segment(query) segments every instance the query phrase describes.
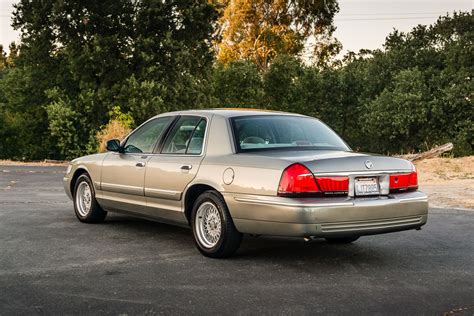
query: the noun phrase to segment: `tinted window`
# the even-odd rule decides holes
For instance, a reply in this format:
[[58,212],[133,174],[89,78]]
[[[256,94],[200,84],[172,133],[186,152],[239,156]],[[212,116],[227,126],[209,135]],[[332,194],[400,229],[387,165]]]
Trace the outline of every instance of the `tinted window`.
[[202,148],[206,126],[206,121],[200,117],[188,116],[183,116],[176,123],[167,139],[163,148],[162,153],[175,154],[199,154],[202,152]]
[[318,120],[305,117],[277,115],[267,115],[263,116],[248,116],[232,118],[232,124],[239,151],[266,149],[287,148],[296,150],[301,149],[318,149],[341,150],[350,150],[347,146],[337,134],[324,124]]
[[189,142],[189,144],[186,153],[189,154],[196,154],[198,155],[202,153],[202,149],[204,141],[206,126],[206,120],[202,119],[197,126]]
[[152,153],[155,145],[158,140],[167,127],[173,119],[173,117],[164,117],[162,118],[158,118],[150,121],[140,127],[131,134],[127,140],[124,147],[124,153]]

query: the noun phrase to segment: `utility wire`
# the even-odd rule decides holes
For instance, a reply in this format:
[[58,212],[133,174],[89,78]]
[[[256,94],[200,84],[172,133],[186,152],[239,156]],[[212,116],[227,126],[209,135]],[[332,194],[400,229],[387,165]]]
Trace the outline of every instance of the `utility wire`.
[[391,17],[371,18],[346,18],[338,19],[337,17],[333,20],[338,21],[367,21],[386,20],[404,20],[423,19],[430,19],[437,18],[440,16],[417,16],[415,17]]
[[363,16],[368,15],[366,16],[381,15],[397,15],[395,16],[402,15],[425,15],[430,14],[441,15],[446,14],[449,12],[447,11],[443,12],[403,12],[393,13],[395,12],[387,13],[341,13],[337,15],[340,16]]

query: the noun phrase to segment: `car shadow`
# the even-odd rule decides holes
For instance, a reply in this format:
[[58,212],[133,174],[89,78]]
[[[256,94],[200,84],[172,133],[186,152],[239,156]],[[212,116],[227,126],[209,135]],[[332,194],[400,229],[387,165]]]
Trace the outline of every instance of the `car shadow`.
[[[316,239],[309,241],[305,241],[301,238],[260,236],[256,237],[245,235],[240,248],[234,256],[225,260],[240,262],[253,261],[277,262],[281,264],[288,263],[292,265],[305,264],[309,262],[332,266],[339,264],[351,264],[355,265],[366,264],[370,265],[389,264],[397,255],[397,243],[389,240],[388,235],[362,237],[352,244],[336,244],[328,243],[323,239]],[[152,241],[166,242],[178,251],[194,249],[192,232],[189,228],[176,226],[123,215],[113,214],[103,224],[119,232],[122,239],[142,237]],[[195,254],[196,258],[204,258],[196,249]]]
[[[317,259],[321,261],[327,260],[333,262],[338,259],[356,259],[361,255],[365,261],[371,258],[377,258],[383,255],[378,247],[368,249],[363,237],[352,244],[335,244],[326,242],[324,239],[316,239],[304,242],[303,238],[277,237],[263,236],[257,237],[245,236],[241,249],[239,252],[239,257],[244,260],[248,258],[256,259],[263,258],[267,259],[271,258],[294,261],[294,260]],[[367,256],[369,254],[373,255]]]
[[112,214],[107,216],[106,220],[101,224],[120,233],[122,233],[128,237],[135,236],[149,236],[158,240],[161,238],[166,237],[168,239],[173,236],[176,240],[180,240],[184,238],[189,238],[192,242],[192,233],[189,227],[185,227],[164,223],[154,221],[143,218],[120,214]]

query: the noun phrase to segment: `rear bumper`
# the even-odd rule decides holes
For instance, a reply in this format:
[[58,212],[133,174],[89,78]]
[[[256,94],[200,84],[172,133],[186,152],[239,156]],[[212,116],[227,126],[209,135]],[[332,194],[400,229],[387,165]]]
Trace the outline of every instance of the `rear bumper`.
[[342,237],[342,236],[378,234],[418,228],[426,223],[428,212],[428,203],[427,196],[421,192],[413,192],[378,198],[359,198],[296,199],[277,197],[246,195],[223,194],[237,229],[242,233],[287,236]]

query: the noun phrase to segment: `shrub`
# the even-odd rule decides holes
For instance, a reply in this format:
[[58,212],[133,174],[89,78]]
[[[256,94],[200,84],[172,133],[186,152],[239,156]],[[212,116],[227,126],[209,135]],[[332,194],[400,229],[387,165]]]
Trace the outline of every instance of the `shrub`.
[[113,139],[117,139],[121,140],[127,135],[131,132],[131,128],[135,122],[130,114],[131,113],[122,113],[119,106],[115,106],[109,113],[110,119],[108,123],[96,133],[96,140],[98,144],[97,150],[102,153],[106,151],[106,141]]

